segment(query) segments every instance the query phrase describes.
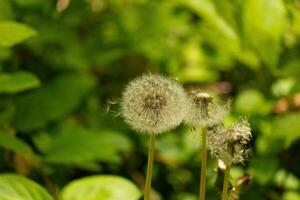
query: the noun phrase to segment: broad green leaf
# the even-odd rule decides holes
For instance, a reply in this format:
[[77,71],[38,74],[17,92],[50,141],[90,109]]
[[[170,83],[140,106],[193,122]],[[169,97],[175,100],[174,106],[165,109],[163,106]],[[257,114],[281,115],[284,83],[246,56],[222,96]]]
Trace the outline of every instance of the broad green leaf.
[[300,180],[295,176],[291,173],[284,171],[286,170],[280,169],[282,170],[277,171],[274,182],[276,183],[278,187],[281,187],[286,189],[295,190],[299,190],[300,188]]
[[33,152],[30,146],[26,143],[20,139],[18,138],[3,132],[0,132],[0,146],[6,149],[19,153],[31,156],[32,154],[33,156]]
[[0,16],[0,20],[7,20],[12,19],[14,15],[12,7],[12,4],[10,0],[1,0],[0,3],[0,11],[1,9]]
[[3,174],[1,175],[0,176],[0,199],[3,200],[53,200],[53,199],[48,193],[46,190],[36,183],[29,179],[15,174]]
[[94,81],[93,77],[87,75],[83,75],[70,73],[58,76],[54,80],[42,87],[37,90],[31,92],[19,97],[16,102],[16,114],[14,118],[14,125],[18,130],[27,131],[38,129],[43,127],[50,122],[61,119],[67,115],[71,112],[78,106],[82,99],[90,90],[94,86]]
[[245,38],[245,43],[254,49],[261,57],[262,61],[266,64],[271,67],[276,67],[278,61],[278,57],[281,50],[281,46],[280,45],[282,37],[283,32],[287,21],[286,16],[286,12],[283,0],[244,0],[243,19],[243,29]]
[[48,135],[46,132],[42,132],[33,136],[33,141],[36,147],[40,152],[44,153],[48,151],[49,147],[50,146],[52,142],[52,139],[49,133]]
[[232,67],[233,57],[240,53],[241,50],[240,45],[240,39],[238,35],[232,26],[221,16],[219,14],[213,2],[208,0],[196,1],[198,0],[183,0],[182,3],[190,9],[202,19],[203,21],[199,27],[200,30],[198,30],[201,36],[201,40],[203,41],[203,45],[209,48],[201,48],[207,51],[206,54],[208,56],[207,61],[210,66],[219,66],[223,69]]
[[[118,163],[122,160],[119,153],[130,151],[132,147],[129,139],[125,135],[109,130],[95,131],[87,129],[80,127],[74,127],[70,128],[68,127],[61,131],[57,136],[53,137],[53,140],[49,143],[45,153],[45,158],[47,162],[51,163],[62,164],[77,165],[81,165],[86,162],[102,161],[105,162]],[[79,144],[80,148],[77,148]]]
[[67,185],[63,190],[61,196],[61,200],[122,200],[120,199],[127,200],[137,200],[141,197],[141,193],[137,187],[130,181],[124,178],[116,176],[110,175],[100,175],[96,176],[92,176],[76,180]]
[[12,53],[12,49],[8,48],[0,47],[0,60],[8,60],[10,57]]
[[286,191],[283,195],[282,200],[299,200],[300,198],[300,192],[298,191],[299,192],[295,191],[291,190],[292,191]]
[[283,144],[287,148],[296,140],[300,138],[300,131],[299,133],[300,127],[300,114],[298,113],[291,113],[293,114],[288,114],[276,117],[274,121],[272,123],[272,133],[273,137],[281,139]]
[[272,157],[266,157],[268,156],[262,157],[260,157],[256,156],[256,157],[251,159],[250,162],[250,170],[249,168],[250,173],[255,179],[258,183],[262,184],[266,184],[272,181],[273,181],[275,175],[278,168],[278,160]]
[[193,0],[189,0],[187,1],[183,1],[184,3],[192,9],[198,14],[204,17],[205,20],[214,28],[215,28],[221,32],[227,38],[233,39],[231,40],[236,42],[237,36],[233,28],[218,14],[214,5],[213,2],[206,0],[199,1]]
[[287,78],[285,79],[280,79],[277,81],[273,83],[272,88],[271,88],[274,95],[279,96],[286,96],[290,93],[292,89],[295,85],[296,84],[296,80],[292,78]]
[[20,43],[25,40],[37,34],[36,31],[26,25],[17,22],[9,21],[0,21],[0,46],[5,47],[10,47],[16,44]]
[[237,97],[235,103],[235,107],[236,111],[242,114],[248,115],[251,114],[258,114],[262,115],[266,114],[270,111],[271,107],[271,105],[265,100],[263,95],[260,91],[252,89],[250,89],[248,90],[242,91]]
[[22,92],[22,91],[38,87],[40,84],[40,82],[38,78],[34,75],[28,72],[18,72],[14,73],[0,73],[0,94],[1,92],[8,93],[15,93]]

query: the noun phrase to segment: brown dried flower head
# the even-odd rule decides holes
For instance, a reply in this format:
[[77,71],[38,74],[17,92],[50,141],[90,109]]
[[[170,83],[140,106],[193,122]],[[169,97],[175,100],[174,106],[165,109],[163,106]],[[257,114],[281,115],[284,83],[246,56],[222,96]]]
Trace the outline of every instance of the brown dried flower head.
[[159,75],[147,74],[135,79],[127,85],[123,94],[121,104],[121,113],[127,123],[132,126],[132,128],[140,132],[152,134],[151,133],[157,134],[164,132],[176,127],[182,122],[187,110],[187,97],[183,88],[176,82],[165,77]]
[[221,125],[216,125],[209,128],[208,133],[208,147],[213,157],[220,160],[225,161],[226,165],[230,165],[236,163],[243,163],[248,156],[249,152],[248,142],[249,143],[251,139],[251,131],[250,126],[248,122],[245,118],[241,118],[235,123],[234,123],[232,127],[226,129]]

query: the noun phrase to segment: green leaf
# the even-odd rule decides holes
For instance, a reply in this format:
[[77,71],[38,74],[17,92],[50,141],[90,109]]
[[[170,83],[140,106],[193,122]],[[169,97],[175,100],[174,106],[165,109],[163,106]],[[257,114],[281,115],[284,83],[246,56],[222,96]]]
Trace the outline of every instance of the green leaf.
[[38,8],[36,7],[40,8],[40,6],[44,5],[46,9],[47,8],[48,8],[49,5],[48,2],[46,2],[42,0],[16,0],[14,1],[18,6],[23,8],[23,7],[28,9],[29,8],[33,8],[31,7]]
[[[69,128],[64,128],[58,135],[53,138],[45,152],[45,158],[48,163],[62,164],[77,165],[81,165],[87,162],[102,161],[104,162],[117,163],[121,162],[122,158],[119,154],[122,152],[129,152],[132,148],[130,140],[124,135],[110,130],[95,131],[82,128],[83,127],[75,127]],[[80,145],[80,148],[77,146]]]
[[14,73],[0,73],[0,94],[1,92],[8,93],[16,93],[21,92],[25,90],[31,89],[40,86],[40,82],[38,78],[34,75],[28,72],[18,72]]
[[286,191],[283,195],[282,199],[285,200],[299,200],[300,198],[300,192],[294,191]]
[[2,102],[0,104],[0,127],[4,126],[6,123],[10,123],[9,122],[12,118],[14,114],[15,110],[14,104],[13,102],[9,100],[9,101],[2,100]]
[[286,16],[286,12],[285,7],[282,0],[245,0],[244,4],[243,17],[243,25],[245,40],[246,44],[247,44],[257,52],[261,57],[262,61],[266,64],[271,67],[276,67],[278,61],[278,57],[281,49],[280,44],[282,35],[287,21]]
[[110,175],[100,175],[96,176],[92,176],[84,178],[79,179],[72,182],[65,187],[62,192],[61,199],[64,200],[119,200],[123,199],[130,200],[137,200],[141,197],[141,193],[137,187],[133,183],[128,180],[121,177]]
[[26,143],[20,139],[18,138],[3,132],[0,132],[0,146],[5,148],[6,149],[19,153],[20,153],[31,156],[33,155],[33,152],[30,146]]
[[[181,135],[169,134],[165,134],[158,138],[156,144],[157,154],[160,158],[160,161],[167,165],[172,166],[179,166],[187,162],[193,156],[195,152],[195,148],[192,146],[195,145],[196,147],[197,143],[195,140],[199,139],[200,140],[201,139],[196,137],[199,136],[188,131]],[[191,145],[194,141],[195,142],[195,143]]]
[[205,61],[207,62],[209,66],[220,66],[220,68],[224,69],[232,67],[233,57],[234,57],[241,52],[240,43],[240,39],[237,33],[233,27],[218,13],[216,8],[213,2],[208,0],[197,1],[195,0],[182,1],[182,3],[194,12],[197,16],[198,14],[201,19],[201,25],[198,30],[201,36],[201,40],[203,41],[203,45],[209,48],[202,47],[208,57]]
[[13,18],[14,14],[12,6],[12,2],[9,0],[4,0],[0,1],[0,9],[1,11],[0,16],[0,20],[8,20]]
[[275,175],[278,168],[278,160],[277,160],[272,157],[257,157],[259,156],[256,157],[251,159],[250,162],[250,174],[254,177],[256,181],[262,184],[266,184],[273,180]]
[[299,133],[300,127],[300,114],[298,113],[291,113],[293,114],[289,114],[276,117],[274,121],[272,123],[272,129],[273,137],[281,139],[283,144],[287,148],[296,140],[300,138],[300,131]]
[[3,200],[53,200],[53,199],[48,193],[46,190],[36,183],[29,179],[15,174],[3,174],[1,175],[0,176],[0,199]]
[[50,122],[61,119],[67,115],[71,112],[78,106],[82,99],[90,90],[94,84],[94,78],[88,75],[73,74],[71,73],[58,76],[52,81],[50,83],[39,89],[26,94],[18,98],[16,102],[16,113],[14,119],[14,125],[18,130],[27,131],[35,130],[43,127]]
[[283,79],[280,79],[272,84],[272,93],[276,96],[285,96],[289,95],[296,83],[296,80],[292,78],[287,78]]
[[1,21],[0,24],[0,46],[5,47],[10,47],[16,44],[20,43],[29,38],[37,34],[36,31],[29,27],[23,24],[17,22],[9,21]]
[[278,155],[278,154],[284,147],[284,145],[282,141],[282,138],[279,137],[274,135],[273,128],[273,124],[269,122],[271,121],[268,118],[266,121],[260,120],[259,127],[259,132],[262,133],[258,135],[256,141],[256,150],[257,154],[262,155],[267,155],[271,156]]
[[271,105],[265,100],[263,95],[260,91],[252,89],[250,89],[248,90],[242,91],[237,97],[235,103],[235,107],[236,111],[242,114],[248,115],[249,114],[256,114],[263,115],[269,113],[270,109],[271,109]]
[[286,171],[282,169],[280,170],[278,170],[275,176],[275,180],[274,181],[278,187],[279,187],[292,190],[296,190],[300,189],[300,180],[295,176],[293,174]]
[[237,38],[237,36],[233,28],[218,14],[213,2],[212,2],[208,0],[199,1],[189,0],[187,1],[183,1],[185,4],[198,14],[202,16],[208,22],[211,27],[215,28],[222,33],[222,35],[233,40],[234,42]]

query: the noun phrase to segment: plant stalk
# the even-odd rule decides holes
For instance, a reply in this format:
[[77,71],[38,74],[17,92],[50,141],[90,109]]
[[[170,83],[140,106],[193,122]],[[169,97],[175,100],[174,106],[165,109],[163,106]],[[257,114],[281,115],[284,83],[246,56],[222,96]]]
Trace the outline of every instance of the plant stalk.
[[228,186],[229,178],[230,166],[226,166],[226,168],[224,172],[224,178],[223,187],[222,196],[222,200],[227,200],[228,198],[227,194],[228,192]]
[[153,162],[155,147],[155,134],[151,134],[150,136],[149,145],[148,159],[147,168],[147,173],[145,187],[144,200],[150,200],[151,186],[152,175],[153,167]]
[[200,189],[199,200],[205,200],[206,181],[206,171],[207,153],[207,132],[206,128],[202,128],[202,137],[201,154],[201,158],[200,156],[201,162],[201,167],[200,184]]

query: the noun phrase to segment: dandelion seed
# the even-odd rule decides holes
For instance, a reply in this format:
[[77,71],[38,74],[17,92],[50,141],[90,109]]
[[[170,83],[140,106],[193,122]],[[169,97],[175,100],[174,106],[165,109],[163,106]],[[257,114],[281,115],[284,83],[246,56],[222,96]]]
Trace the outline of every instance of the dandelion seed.
[[215,103],[213,99],[209,94],[196,91],[193,91],[188,93],[189,99],[189,109],[188,113],[185,118],[185,122],[194,126],[208,127],[209,126],[220,123],[226,115],[228,111],[228,106],[221,106]]
[[226,163],[226,165],[230,165],[236,163],[243,163],[248,156],[249,152],[248,144],[251,139],[251,131],[250,126],[248,122],[245,118],[241,118],[235,123],[234,123],[232,127],[225,129],[222,125],[218,125],[211,127],[208,130],[209,144],[208,144],[210,152],[214,158],[220,159]]
[[184,90],[178,83],[163,76],[150,74],[148,75],[144,75],[130,82],[126,88],[121,101],[121,112],[126,122],[139,132],[156,134],[161,133],[176,127],[181,123],[187,111],[187,96],[184,91]]

